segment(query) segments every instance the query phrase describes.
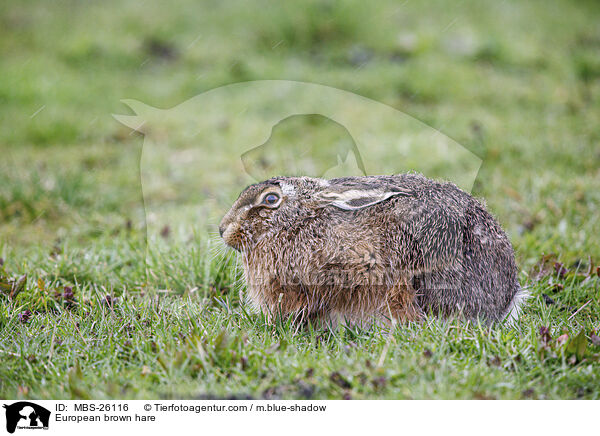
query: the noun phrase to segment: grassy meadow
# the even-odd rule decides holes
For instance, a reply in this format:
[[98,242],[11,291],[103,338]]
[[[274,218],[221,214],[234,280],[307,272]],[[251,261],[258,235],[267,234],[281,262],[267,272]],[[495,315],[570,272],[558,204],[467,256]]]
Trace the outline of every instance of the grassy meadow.
[[[448,399],[600,399],[600,4],[593,1],[549,1],[379,2],[310,0],[306,2],[180,1],[174,6],[158,1],[5,0],[0,5],[0,397],[37,399],[148,398]],[[483,161],[471,193],[483,199],[508,233],[516,251],[522,285],[529,287],[531,297],[513,328],[431,319],[421,324],[402,325],[390,331],[375,329],[300,330],[285,320],[273,325],[247,307],[239,261],[203,226],[160,223],[160,233],[147,251],[147,200],[142,193],[140,159],[145,138],[115,120],[111,114],[133,114],[120,100],[133,99],[158,108],[170,108],[218,86],[263,79],[286,79],[330,86],[378,101],[419,120],[476,154]],[[159,186],[151,193],[174,212],[205,186],[226,205],[245,185],[243,179],[223,185],[208,168],[206,177],[174,194]],[[281,133],[283,141],[302,138],[316,145],[344,135],[309,118]],[[228,160],[232,153],[226,146],[210,149],[215,159]]]

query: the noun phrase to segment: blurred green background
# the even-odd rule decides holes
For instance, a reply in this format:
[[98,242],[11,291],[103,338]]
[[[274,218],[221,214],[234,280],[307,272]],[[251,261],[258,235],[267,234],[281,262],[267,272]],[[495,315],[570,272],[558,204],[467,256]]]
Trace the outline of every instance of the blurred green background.
[[[0,4],[0,259],[0,283],[14,288],[15,278],[26,274],[24,290],[14,301],[4,297],[0,312],[0,392],[6,397],[106,398],[245,393],[265,397],[302,397],[305,380],[317,397],[400,398],[597,398],[598,372],[598,295],[600,242],[600,3],[596,1],[346,1],[310,0],[302,2],[266,1],[65,1],[3,0]],[[387,354],[386,335],[347,333],[339,337],[295,336],[292,328],[274,331],[257,317],[248,317],[236,291],[244,289],[238,263],[189,227],[176,244],[173,234],[180,230],[165,224],[160,233],[166,249],[144,263],[146,218],[140,180],[140,159],[144,137],[116,121],[111,114],[133,114],[120,100],[133,99],[154,107],[170,108],[218,86],[263,79],[297,80],[331,86],[382,102],[427,124],[478,155],[484,161],[472,191],[502,223],[515,247],[522,284],[532,285],[533,298],[522,322],[523,335],[499,329],[490,336],[477,328],[416,326],[395,331],[395,340],[412,346],[391,347],[384,366],[370,366]],[[344,136],[308,117],[282,134],[316,143]],[[139,295],[172,293],[176,299],[136,299]],[[566,334],[576,342],[552,342],[548,337]],[[588,354],[570,351],[589,339]],[[123,297],[122,307],[114,311],[114,296]],[[555,253],[533,268],[542,254]]]

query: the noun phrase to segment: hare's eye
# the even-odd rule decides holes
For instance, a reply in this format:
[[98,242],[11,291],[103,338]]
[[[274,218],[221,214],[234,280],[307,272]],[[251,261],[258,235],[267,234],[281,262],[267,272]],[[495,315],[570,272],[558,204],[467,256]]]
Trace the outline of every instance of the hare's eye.
[[274,205],[278,202],[280,197],[277,194],[273,193],[269,193],[264,197],[263,202],[264,204],[269,205],[269,206]]

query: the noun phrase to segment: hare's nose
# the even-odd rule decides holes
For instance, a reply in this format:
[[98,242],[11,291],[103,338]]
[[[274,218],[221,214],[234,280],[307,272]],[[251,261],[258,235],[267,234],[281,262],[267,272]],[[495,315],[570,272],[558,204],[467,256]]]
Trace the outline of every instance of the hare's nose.
[[224,232],[224,228],[221,226],[219,226],[219,233],[222,238]]

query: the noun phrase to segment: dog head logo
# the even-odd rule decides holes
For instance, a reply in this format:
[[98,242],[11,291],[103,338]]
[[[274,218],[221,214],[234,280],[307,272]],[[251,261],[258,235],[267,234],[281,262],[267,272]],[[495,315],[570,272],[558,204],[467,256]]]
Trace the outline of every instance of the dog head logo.
[[17,402],[10,405],[4,405],[6,416],[6,428],[9,433],[14,433],[17,428],[22,429],[48,429],[51,412],[43,407],[31,402],[21,401],[23,402]]

